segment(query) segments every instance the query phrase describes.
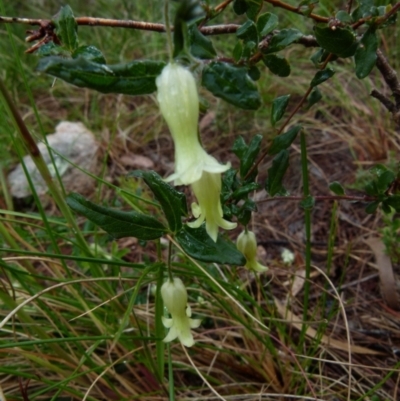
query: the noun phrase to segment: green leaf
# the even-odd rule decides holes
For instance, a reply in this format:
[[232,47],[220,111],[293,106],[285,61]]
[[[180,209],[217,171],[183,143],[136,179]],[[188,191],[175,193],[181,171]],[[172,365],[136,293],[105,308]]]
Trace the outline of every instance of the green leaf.
[[232,193],[231,198],[235,200],[236,201],[243,199],[247,197],[249,193],[257,190],[260,189],[260,185],[254,182],[250,183],[242,186]]
[[284,95],[273,100],[271,112],[271,122],[272,126],[275,126],[278,121],[282,118],[288,105],[290,97],[290,95]]
[[246,14],[248,18],[252,20],[256,20],[259,12],[260,12],[262,7],[263,3],[264,0],[246,0],[247,4]]
[[113,65],[104,65],[92,62],[80,57],[76,59],[67,59],[59,57],[48,57],[40,60],[38,65],[37,70],[62,79],[71,84],[81,87],[85,87],[96,90],[103,93],[119,93],[131,95],[140,95],[153,93],[156,89],[155,81],[166,63],[161,62],[145,60]]
[[338,58],[339,57],[321,48],[319,48],[310,58],[310,59],[317,68],[320,68],[321,65],[327,61],[328,56],[330,57],[329,61],[331,62],[337,60]]
[[347,12],[343,10],[339,10],[336,14],[335,18],[338,20],[343,23],[350,23],[352,22],[352,18]]
[[174,45],[173,58],[177,57],[182,51],[188,48],[189,44],[185,43],[188,38],[188,24],[193,21],[195,21],[200,18],[204,15],[204,11],[200,4],[199,0],[179,0],[180,5],[178,7],[176,11],[174,23],[173,39]]
[[335,29],[333,29],[324,25],[316,25],[314,28],[316,39],[319,45],[324,49],[329,52],[337,55],[341,57],[348,57],[354,55],[357,47],[356,37],[354,32],[348,28],[341,28],[336,26]]
[[364,34],[361,40],[354,57],[355,61],[355,68],[356,76],[360,79],[362,79],[369,75],[376,63],[377,56],[376,52],[378,48],[378,41],[376,33],[374,29],[370,27]]
[[283,187],[282,182],[284,175],[289,165],[289,150],[283,150],[278,153],[278,155],[273,159],[271,168],[268,169],[268,177],[266,183],[266,190],[269,194],[269,195],[273,197],[277,194],[286,192]]
[[240,159],[242,159],[243,155],[244,155],[248,148],[248,146],[242,136],[238,136],[235,140],[233,145],[232,148],[232,152]]
[[197,26],[194,24],[189,28],[190,50],[191,54],[195,57],[202,59],[210,59],[214,58],[217,54],[210,39],[206,37],[199,31]]
[[237,216],[238,221],[244,226],[246,226],[249,222],[252,216],[252,213],[257,210],[257,206],[255,202],[251,199],[247,198],[244,202],[243,204],[238,211]]
[[260,37],[265,36],[274,30],[278,25],[278,18],[275,14],[269,13],[264,13],[259,16],[257,20],[257,29],[260,36]]
[[273,36],[267,48],[262,51],[266,54],[277,52],[285,48],[302,37],[303,35],[299,30],[295,29],[283,29],[277,34]]
[[243,47],[242,57],[243,59],[247,59],[251,57],[254,53],[254,52],[257,48],[257,46],[256,42],[250,41],[246,42],[243,43],[245,43]]
[[261,76],[261,72],[260,71],[256,65],[252,65],[248,70],[248,74],[253,81],[255,81],[259,80]]
[[300,202],[300,207],[304,208],[302,209],[310,210],[314,207],[315,203],[315,198],[310,195],[307,196],[307,197]]
[[237,42],[233,50],[233,57],[235,61],[236,62],[237,62],[241,59],[243,51],[243,46],[241,41],[237,41]]
[[73,52],[72,57],[72,58],[76,58],[81,57],[89,61],[100,64],[106,64],[106,61],[104,56],[101,51],[94,46],[80,46]]
[[67,57],[71,54],[65,50],[62,46],[57,45],[53,42],[49,42],[39,47],[40,48],[36,51],[36,55],[40,57],[57,56],[62,56]]
[[365,209],[366,213],[370,214],[375,213],[378,207],[379,207],[380,201],[373,201],[368,204]]
[[307,99],[307,103],[306,108],[307,110],[311,108],[311,107],[322,99],[322,95],[318,87],[314,87],[311,92]]
[[219,62],[212,62],[203,69],[202,85],[215,95],[236,106],[245,109],[254,110],[260,107],[261,103],[261,98],[257,89],[254,83],[247,74],[247,69],[244,67],[236,67],[231,65],[231,64]]
[[236,32],[236,36],[246,42],[251,41],[258,43],[258,32],[256,26],[256,25],[253,21],[249,20],[247,20],[243,25],[239,27],[239,28]]
[[384,201],[386,200],[384,200],[381,205],[381,207],[384,213],[387,214],[391,213],[392,211],[392,209],[389,204]]
[[359,2],[359,6],[353,11],[352,15],[353,21],[356,21],[362,18],[370,17],[372,14],[374,7],[373,0],[360,0]]
[[287,149],[293,142],[302,128],[303,127],[298,125],[291,128],[286,132],[274,138],[272,143],[269,149],[268,150],[268,154],[273,155],[277,154],[278,153],[283,150]]
[[240,164],[240,174],[243,179],[253,165],[257,156],[259,153],[261,145],[261,142],[263,138],[262,135],[257,135],[255,136],[254,136],[246,150],[243,154],[243,155],[240,159],[241,163]]
[[329,189],[335,194],[341,196],[345,195],[345,191],[343,187],[339,182],[335,181],[329,184]]
[[187,207],[186,198],[184,194],[178,191],[173,187],[164,181],[158,174],[153,171],[143,171],[137,170],[127,175],[129,176],[140,177],[144,179],[144,180],[151,190],[160,204],[168,222],[169,227],[172,232],[178,232],[182,227],[182,216],[186,216],[188,212]]
[[387,170],[380,174],[379,176],[376,183],[377,189],[379,194],[383,194],[385,193],[396,178],[393,172],[389,170]]
[[326,68],[326,69],[318,71],[313,78],[310,84],[311,87],[315,87],[319,85],[327,80],[332,77],[335,73],[335,71],[334,70],[330,68]]
[[241,15],[245,13],[247,9],[247,4],[246,0],[234,0],[233,7],[234,12],[238,15]]
[[400,195],[390,195],[385,201],[386,204],[392,207],[397,211],[395,212],[400,212]]
[[61,7],[59,12],[54,19],[54,21],[56,28],[56,33],[62,43],[63,47],[67,49],[71,54],[78,46],[78,37],[77,32],[78,26],[75,20],[72,9],[69,5]]
[[290,75],[291,69],[288,61],[284,58],[280,56],[274,54],[270,54],[262,57],[262,59],[267,68],[274,74],[281,77],[286,77]]
[[219,235],[217,242],[214,242],[207,233],[204,224],[200,227],[195,229],[185,226],[176,234],[176,239],[186,253],[193,258],[204,262],[225,264],[242,266],[246,263],[244,256],[240,253],[232,242],[223,240]]
[[67,203],[72,210],[84,216],[89,220],[100,227],[114,238],[135,237],[144,240],[153,240],[161,237],[168,230],[154,217],[133,211],[127,212],[109,208],[97,205],[87,200],[82,196],[76,193],[72,193],[66,198]]

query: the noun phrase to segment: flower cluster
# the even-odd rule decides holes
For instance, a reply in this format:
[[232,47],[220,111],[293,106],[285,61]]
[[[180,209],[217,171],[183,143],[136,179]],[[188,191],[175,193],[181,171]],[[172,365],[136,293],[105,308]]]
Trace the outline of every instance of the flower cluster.
[[161,113],[166,121],[174,141],[175,147],[175,173],[168,177],[166,181],[174,181],[174,185],[191,185],[199,204],[192,204],[192,211],[197,220],[191,223],[191,227],[199,227],[205,220],[207,232],[214,241],[217,241],[218,226],[228,230],[235,228],[236,224],[223,219],[223,214],[220,200],[221,188],[221,174],[230,168],[229,164],[223,165],[205,151],[201,145],[198,133],[199,107],[199,100],[195,78],[189,70],[175,63],[170,63],[163,70],[160,76],[156,79],[157,91],[157,98]]

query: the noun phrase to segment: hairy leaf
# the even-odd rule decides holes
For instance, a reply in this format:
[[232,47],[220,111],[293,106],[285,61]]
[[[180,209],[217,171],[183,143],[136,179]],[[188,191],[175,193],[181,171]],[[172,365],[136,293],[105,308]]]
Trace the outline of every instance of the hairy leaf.
[[286,192],[282,184],[283,177],[289,165],[289,150],[281,150],[278,154],[273,160],[271,168],[268,169],[268,178],[266,182],[266,189],[270,196],[274,196],[277,194],[285,193]]
[[200,32],[195,24],[190,27],[189,31],[190,47],[190,51],[192,55],[201,59],[211,59],[215,57],[217,53],[214,48],[211,40]]
[[369,75],[376,63],[377,56],[376,52],[378,48],[378,41],[376,33],[374,29],[370,27],[364,34],[361,40],[354,57],[356,69],[355,67],[356,76],[360,79],[362,79]]
[[106,64],[106,61],[104,56],[101,51],[94,46],[79,46],[72,54],[72,58],[77,58],[81,57],[89,61],[91,61],[100,64]]
[[291,69],[289,64],[287,60],[284,58],[280,56],[274,54],[270,54],[269,55],[265,55],[262,59],[264,63],[271,72],[276,75],[282,77],[286,77],[290,75]]
[[260,36],[265,36],[274,30],[278,25],[278,18],[275,14],[269,13],[264,13],[259,16],[257,20],[257,29]]
[[109,208],[97,205],[86,199],[82,196],[76,193],[72,193],[66,199],[67,203],[72,210],[84,216],[89,220],[100,227],[114,238],[135,237],[144,240],[151,240],[159,238],[168,230],[155,218],[151,216],[133,211],[127,212]]
[[103,93],[119,93],[131,95],[140,95],[153,93],[156,89],[155,81],[166,63],[162,62],[145,60],[113,65],[105,65],[92,62],[80,57],[76,59],[67,59],[59,57],[47,57],[40,60],[38,65],[37,70],[62,79],[71,84],[81,87],[85,87],[96,90]]
[[69,5],[66,5],[61,8],[59,12],[54,19],[54,21],[56,28],[56,32],[61,41],[63,46],[71,53],[78,47],[78,43],[77,24],[72,10]]
[[302,37],[303,35],[299,30],[290,28],[292,29],[283,29],[277,34],[273,36],[267,48],[262,51],[266,54],[277,52],[285,48]]
[[316,25],[314,28],[316,39],[319,45],[324,49],[329,52],[337,55],[341,57],[349,57],[355,54],[357,46],[356,38],[355,34],[352,30],[348,28],[344,28],[336,27],[333,29],[327,26],[323,25]]
[[334,194],[342,196],[343,195],[345,195],[345,191],[343,187],[339,182],[335,181],[329,184],[329,188]]
[[287,149],[293,142],[302,128],[303,127],[298,125],[291,128],[286,132],[274,138],[272,143],[268,151],[268,154],[273,155],[277,154],[278,153],[283,150]]
[[239,252],[234,244],[230,241],[225,241],[219,236],[216,242],[213,241],[207,233],[203,224],[201,227],[195,229],[185,226],[176,234],[176,239],[188,255],[198,260],[211,263],[217,263],[243,266],[246,262],[244,256]]
[[248,75],[246,67],[236,67],[231,65],[231,64],[219,62],[212,62],[203,69],[202,85],[215,95],[238,107],[245,109],[254,110],[260,107],[261,103],[261,98],[255,85]]
[[186,198],[184,194],[178,191],[173,187],[164,181],[158,174],[153,171],[142,171],[136,170],[129,174],[128,176],[142,177],[149,187],[160,204],[168,222],[169,227],[173,233],[181,229],[182,225],[182,216],[187,215],[187,207]]
[[327,80],[332,77],[335,73],[335,71],[334,70],[330,68],[327,68],[323,70],[317,72],[313,78],[310,84],[311,87],[315,87],[319,85]]
[[290,95],[284,95],[273,100],[271,112],[271,122],[272,126],[275,126],[278,121],[282,118],[286,109],[287,108],[290,97]]

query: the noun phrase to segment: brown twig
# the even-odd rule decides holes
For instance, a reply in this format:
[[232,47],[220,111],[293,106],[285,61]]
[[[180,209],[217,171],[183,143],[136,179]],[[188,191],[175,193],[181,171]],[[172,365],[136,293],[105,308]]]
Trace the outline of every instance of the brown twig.
[[305,15],[297,6],[293,6],[282,1],[278,0],[264,0],[264,2],[265,2],[272,5],[276,7],[282,8],[292,12],[298,14],[311,18],[318,22],[325,22],[325,23],[329,22],[330,18],[329,17],[325,17],[312,13]]
[[[84,26],[99,26],[117,28],[125,28],[158,32],[165,32],[165,26],[164,24],[130,20],[122,20],[87,17],[77,17],[76,20],[77,25]],[[55,26],[51,20],[8,17],[0,16],[0,23],[16,23],[34,26]],[[228,34],[236,32],[240,25],[234,24],[226,24],[222,25],[214,25],[201,28],[201,32],[205,35],[209,35]]]
[[[315,196],[312,198],[316,201],[331,201],[338,200],[336,201],[344,200],[362,202],[372,202],[378,200],[374,197],[368,196],[362,196],[340,195],[322,195],[320,196]],[[294,201],[301,201],[305,199],[304,196],[276,196],[257,201],[257,203],[261,203],[279,200]]]
[[[314,87],[310,86],[309,87],[306,92],[300,100],[296,106],[284,122],[277,133],[278,137],[283,131],[287,125],[300,108],[301,108],[307,99],[313,88]],[[261,155],[259,159],[252,167],[247,174],[246,177],[250,176],[253,172],[267,155],[269,150],[269,146]],[[327,57],[320,69],[321,70],[325,69],[326,66],[330,60],[332,56],[331,52]]]
[[348,3],[347,10],[348,14],[350,14],[352,6],[352,0],[349,0]]
[[400,126],[400,83],[396,72],[390,65],[388,61],[384,55],[383,55],[382,51],[378,49],[377,52],[377,58],[376,65],[378,69],[383,77],[387,85],[390,89],[394,98],[395,102],[393,102],[386,96],[375,90],[371,91],[371,96],[379,100],[392,114],[395,122],[397,126]]

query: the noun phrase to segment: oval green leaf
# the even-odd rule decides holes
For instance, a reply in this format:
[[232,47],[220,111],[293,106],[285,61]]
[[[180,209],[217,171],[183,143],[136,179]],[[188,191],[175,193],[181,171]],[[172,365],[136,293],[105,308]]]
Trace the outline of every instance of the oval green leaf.
[[272,143],[268,151],[268,154],[273,155],[277,154],[278,153],[283,150],[287,149],[293,142],[302,128],[303,127],[298,125],[291,128],[286,132],[274,138]]
[[361,40],[354,57],[355,61],[355,69],[356,75],[360,80],[368,76],[376,63],[377,56],[376,52],[378,48],[378,41],[375,29],[369,28],[364,34]]
[[272,126],[275,126],[278,121],[282,118],[288,105],[289,99],[290,99],[290,95],[284,95],[273,100],[271,112],[271,122]]
[[270,196],[274,196],[278,194],[285,194],[286,192],[282,184],[283,177],[289,165],[289,150],[283,150],[273,159],[271,168],[268,169],[268,176],[265,188]]
[[256,86],[247,73],[247,69],[244,67],[235,67],[230,64],[221,62],[212,62],[204,68],[202,78],[202,85],[215,95],[236,106],[244,109],[253,110],[258,109],[261,104],[261,98]]
[[355,52],[357,47],[356,37],[354,32],[349,28],[342,28],[335,26],[335,29],[324,25],[316,25],[314,28],[316,39],[319,45],[324,49],[329,52],[337,55],[341,57],[348,57],[353,56]]
[[262,60],[268,69],[274,74],[281,77],[286,77],[290,75],[291,70],[289,62],[284,58],[280,56],[273,54],[268,54],[270,55],[263,56]]

